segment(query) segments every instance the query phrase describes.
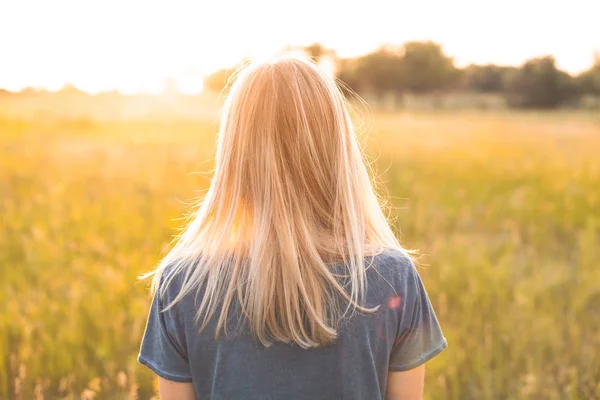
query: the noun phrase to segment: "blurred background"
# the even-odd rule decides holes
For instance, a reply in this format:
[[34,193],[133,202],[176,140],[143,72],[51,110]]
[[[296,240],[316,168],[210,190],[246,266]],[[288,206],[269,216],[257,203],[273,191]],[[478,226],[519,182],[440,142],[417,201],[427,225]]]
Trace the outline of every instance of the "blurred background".
[[[243,62],[284,51],[308,55],[339,81],[350,101],[360,137],[373,166],[379,190],[389,198],[393,224],[404,246],[422,251],[422,275],[450,347],[427,365],[426,397],[432,399],[600,399],[600,3],[586,0],[552,1],[352,1],[132,1],[0,0],[0,399],[148,399],[157,396],[152,373],[135,362],[149,306],[148,284],[136,278],[154,266],[179,228],[190,203],[209,185],[218,115],[233,70]],[[351,90],[368,103],[357,101]]]

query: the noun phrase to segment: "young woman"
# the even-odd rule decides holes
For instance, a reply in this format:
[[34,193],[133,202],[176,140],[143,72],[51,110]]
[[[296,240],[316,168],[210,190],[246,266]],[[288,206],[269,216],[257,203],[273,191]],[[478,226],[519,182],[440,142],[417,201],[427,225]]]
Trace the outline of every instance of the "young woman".
[[312,63],[289,57],[246,67],[233,85],[225,105],[219,133],[215,172],[210,188],[183,234],[153,273],[154,296],[138,360],[158,374],[161,399],[365,399],[421,399],[424,385],[424,363],[442,351],[447,345],[419,275],[410,258],[394,236],[382,212],[368,175],[343,97],[335,83]]

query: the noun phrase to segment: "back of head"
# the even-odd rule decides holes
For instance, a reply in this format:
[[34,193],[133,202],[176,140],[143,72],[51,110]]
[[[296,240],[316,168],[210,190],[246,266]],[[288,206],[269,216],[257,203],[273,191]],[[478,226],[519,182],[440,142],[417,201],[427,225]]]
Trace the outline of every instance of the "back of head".
[[[272,340],[294,342],[304,347],[324,345],[334,340],[337,334],[336,324],[346,311],[360,309],[365,291],[365,256],[383,247],[400,247],[386,221],[372,187],[344,99],[336,84],[313,63],[295,58],[283,58],[269,62],[250,65],[241,72],[232,87],[224,107],[219,134],[215,172],[210,188],[185,232],[159,266],[155,279],[155,285],[169,265],[168,276],[184,271],[188,278],[177,301],[187,293],[201,286],[206,289],[197,315],[204,325],[216,314],[219,319],[217,334],[224,328],[229,307],[233,301],[238,301],[254,334],[266,345]],[[342,261],[346,264],[350,287],[344,290],[331,269],[331,262]],[[341,309],[335,298],[341,296],[349,307]]]

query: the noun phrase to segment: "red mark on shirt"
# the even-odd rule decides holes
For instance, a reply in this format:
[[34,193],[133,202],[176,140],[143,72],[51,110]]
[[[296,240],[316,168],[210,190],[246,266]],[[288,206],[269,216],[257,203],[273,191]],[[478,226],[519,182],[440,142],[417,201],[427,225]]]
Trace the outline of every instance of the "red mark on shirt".
[[391,296],[388,302],[388,308],[391,309],[399,308],[401,304],[401,297],[399,296]]

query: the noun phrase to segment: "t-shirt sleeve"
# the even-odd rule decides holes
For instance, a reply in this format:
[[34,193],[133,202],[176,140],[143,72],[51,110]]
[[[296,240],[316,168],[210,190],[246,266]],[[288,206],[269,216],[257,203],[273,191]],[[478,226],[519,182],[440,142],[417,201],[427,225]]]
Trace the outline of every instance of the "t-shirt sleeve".
[[164,311],[165,298],[160,297],[158,289],[153,297],[138,358],[138,362],[146,366],[159,376],[168,380],[179,382],[192,382],[185,342],[185,331],[183,326],[179,326],[174,310],[176,306]]
[[447,342],[443,334],[422,281],[412,261],[407,259],[402,280],[399,285],[397,305],[398,317],[398,323],[396,336],[391,353],[389,370],[396,371],[404,371],[420,366],[434,357],[447,347]]

